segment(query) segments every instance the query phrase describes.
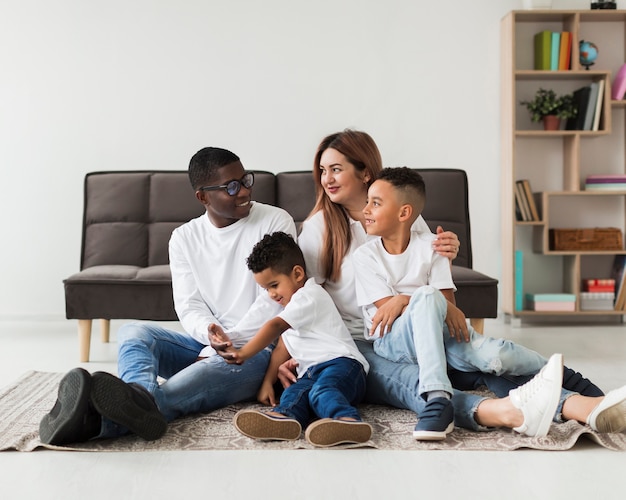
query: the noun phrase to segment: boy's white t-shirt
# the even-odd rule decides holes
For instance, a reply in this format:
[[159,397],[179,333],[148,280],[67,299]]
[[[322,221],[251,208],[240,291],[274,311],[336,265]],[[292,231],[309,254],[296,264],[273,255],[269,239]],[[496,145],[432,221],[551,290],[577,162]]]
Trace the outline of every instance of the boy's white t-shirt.
[[297,373],[299,378],[310,368],[321,363],[340,357],[352,358],[362,364],[366,373],[369,369],[369,365],[357,347],[335,306],[331,297],[313,278],[309,278],[301,289],[296,291],[289,302],[278,316],[292,327],[282,334],[283,341],[292,358],[298,362]]
[[361,306],[364,319],[364,335],[367,340],[375,340],[379,335],[369,336],[369,330],[372,325],[372,319],[377,310],[374,302],[387,297],[399,295],[412,295],[417,288],[426,285],[439,289],[456,289],[452,279],[449,260],[437,254],[432,247],[432,243],[436,236],[431,233],[422,233],[412,230],[407,248],[400,254],[389,254],[385,249],[380,237],[368,242],[355,251],[353,259],[355,267],[355,288],[358,306]]
[[185,331],[192,337],[207,346],[199,355],[207,357],[216,353],[209,345],[207,328],[210,323],[218,324],[224,329],[236,346],[241,345],[251,338],[266,321],[276,316],[281,309],[257,284],[247,267],[246,260],[255,244],[266,234],[281,231],[296,237],[295,225],[291,216],[282,209],[252,201],[249,215],[226,227],[218,228],[212,224],[206,213],[180,226],[173,231],[169,244],[169,254],[175,310]]
[[[319,210],[303,223],[302,230],[298,238],[298,243],[303,253],[306,265],[307,275],[314,278],[318,284],[323,284],[324,288],[331,296],[345,323],[353,337],[361,339],[364,326],[361,309],[358,305],[355,290],[355,277],[354,266],[352,257],[355,251],[365,243],[377,238],[376,236],[369,236],[360,222],[350,218],[351,245],[341,265],[341,275],[339,281],[327,281],[320,265],[320,257],[322,252],[323,236],[326,225],[323,213]],[[420,215],[414,224],[413,229],[417,231],[432,234],[425,221]]]

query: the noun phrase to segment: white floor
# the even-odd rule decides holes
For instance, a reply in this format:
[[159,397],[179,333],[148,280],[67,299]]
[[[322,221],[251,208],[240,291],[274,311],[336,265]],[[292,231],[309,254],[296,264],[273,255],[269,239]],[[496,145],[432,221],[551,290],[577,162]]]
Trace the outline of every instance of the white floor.
[[[626,453],[613,452],[583,441],[567,452],[545,452],[526,450],[511,452],[387,452],[372,450],[344,450],[244,452],[80,453],[41,450],[29,453],[0,452],[0,497],[4,499],[108,499],[117,497],[121,499],[169,499],[197,494],[212,498],[231,498],[371,499],[402,498],[561,499],[625,499]],[[546,355],[562,351],[567,365],[582,372],[606,391],[626,384],[626,329],[624,325],[602,326],[530,326],[512,327],[499,319],[486,322],[486,333],[513,339]],[[0,385],[6,385],[28,370],[65,372],[77,365],[76,322],[51,319],[47,321],[0,321]],[[111,344],[101,344],[96,326],[93,334],[91,362],[81,365],[91,371],[102,370],[116,373],[116,352],[115,331],[120,322],[113,322]]]

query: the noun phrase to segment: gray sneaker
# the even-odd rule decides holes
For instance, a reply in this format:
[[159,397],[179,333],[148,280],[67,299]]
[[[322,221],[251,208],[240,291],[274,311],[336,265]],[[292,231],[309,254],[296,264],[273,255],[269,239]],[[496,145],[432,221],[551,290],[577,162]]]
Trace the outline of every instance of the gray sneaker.
[[522,434],[533,437],[542,437],[547,435],[559,401],[563,376],[563,354],[553,354],[547,363],[535,377],[525,384],[509,392],[511,403],[522,412],[524,419],[523,425],[513,429]]
[[608,393],[604,398],[592,411],[587,419],[587,422],[593,430],[603,433],[618,432],[623,432],[626,428],[626,385]]

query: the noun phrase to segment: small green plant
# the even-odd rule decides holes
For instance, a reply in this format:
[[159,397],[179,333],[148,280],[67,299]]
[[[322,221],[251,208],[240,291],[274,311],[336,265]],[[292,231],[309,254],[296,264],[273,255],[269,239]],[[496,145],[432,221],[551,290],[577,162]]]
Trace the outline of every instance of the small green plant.
[[535,95],[534,99],[527,101],[520,101],[520,103],[526,107],[531,115],[532,122],[538,122],[542,120],[544,116],[555,115],[562,119],[566,119],[575,117],[577,113],[577,108],[575,107],[572,94],[567,94],[559,96],[552,90],[548,90],[540,88]]

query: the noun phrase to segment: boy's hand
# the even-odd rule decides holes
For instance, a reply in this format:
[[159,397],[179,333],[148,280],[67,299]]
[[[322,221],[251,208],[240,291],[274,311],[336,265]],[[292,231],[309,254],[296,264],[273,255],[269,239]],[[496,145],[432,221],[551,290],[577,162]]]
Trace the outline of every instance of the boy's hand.
[[376,302],[377,311],[372,319],[372,326],[369,332],[370,336],[374,335],[379,327],[380,337],[381,337],[390,332],[394,321],[401,315],[408,304],[411,298],[405,295],[398,295]]
[[436,233],[437,237],[433,243],[433,249],[440,255],[447,258],[451,261],[457,257],[460,246],[460,243],[456,234],[450,231],[445,231],[441,226],[437,226]]
[[445,320],[447,326],[451,337],[455,337],[459,343],[464,340],[469,343],[470,338],[466,320],[464,313],[448,300],[447,314]]
[[272,406],[276,406],[275,394],[273,386],[269,381],[264,380],[257,394],[257,399],[260,403]]
[[286,389],[293,383],[297,382],[296,369],[298,363],[295,359],[291,358],[283,363],[278,367],[278,372],[277,376],[282,385]]

